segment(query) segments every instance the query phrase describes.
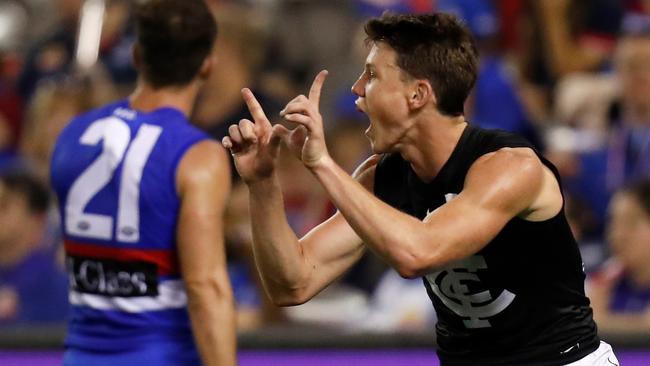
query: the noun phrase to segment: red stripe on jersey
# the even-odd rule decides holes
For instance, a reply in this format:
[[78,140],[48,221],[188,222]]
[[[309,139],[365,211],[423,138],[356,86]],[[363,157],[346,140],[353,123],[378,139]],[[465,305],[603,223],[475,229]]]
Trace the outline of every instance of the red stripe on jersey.
[[156,264],[158,269],[158,275],[173,275],[178,274],[178,260],[175,251],[169,250],[145,249],[137,249],[117,248],[85,243],[79,243],[68,240],[64,240],[64,245],[67,254],[102,259],[108,259],[130,261],[144,261]]

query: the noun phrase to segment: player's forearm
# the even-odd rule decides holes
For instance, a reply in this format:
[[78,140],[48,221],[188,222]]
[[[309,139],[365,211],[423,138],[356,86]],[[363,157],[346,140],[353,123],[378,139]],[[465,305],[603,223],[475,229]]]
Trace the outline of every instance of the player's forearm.
[[187,284],[188,306],[195,340],[204,366],[236,365],[236,321],[233,296],[229,286],[222,286],[214,282],[207,282]]
[[330,157],[311,171],[321,183],[336,206],[356,232],[370,248],[401,274],[406,277],[416,276],[419,271],[423,255],[418,250],[417,244],[424,240],[422,222],[391,207],[376,197],[350,176],[334,162]]
[[288,305],[294,303],[290,298],[299,297],[300,292],[307,286],[306,282],[308,276],[305,263],[304,253],[295,234],[287,222],[281,190],[277,177],[270,178],[249,185],[250,201],[250,209],[253,239],[253,250],[256,264],[265,289],[273,301],[279,305]]

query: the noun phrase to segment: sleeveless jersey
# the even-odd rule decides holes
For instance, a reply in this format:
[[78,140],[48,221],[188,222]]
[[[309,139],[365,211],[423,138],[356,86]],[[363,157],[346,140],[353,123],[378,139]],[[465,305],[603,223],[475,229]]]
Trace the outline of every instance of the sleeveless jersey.
[[59,202],[70,287],[71,318],[65,346],[107,352],[131,350],[149,342],[192,342],[186,295],[180,275],[176,251],[176,228],[180,205],[175,183],[177,167],[181,158],[192,145],[209,137],[190,124],[181,112],[172,108],[163,108],[147,113],[132,110],[124,100],[84,114],[72,120],[58,138],[51,162],[51,181]]
[[[439,357],[443,365],[562,365],[578,360],[596,349],[599,343],[589,301],[584,292],[584,274],[577,244],[571,232],[562,208],[556,216],[541,222],[531,222],[516,217],[510,220],[497,236],[476,254],[447,266],[422,278],[438,316],[436,331]],[[377,165],[375,176],[375,194],[390,205],[422,220],[429,213],[451,200],[462,191],[469,167],[481,156],[504,147],[532,147],[527,141],[515,135],[501,131],[493,131],[467,126],[453,152],[436,177],[429,183],[421,181],[408,163],[398,154],[385,154]],[[552,170],[559,182],[559,175],[554,166],[538,154],[543,163]]]

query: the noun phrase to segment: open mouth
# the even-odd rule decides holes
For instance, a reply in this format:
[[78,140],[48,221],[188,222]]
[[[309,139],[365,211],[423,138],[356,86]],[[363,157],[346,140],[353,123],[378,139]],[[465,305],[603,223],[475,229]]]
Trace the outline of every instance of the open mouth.
[[355,102],[355,106],[356,110],[362,113],[366,113],[362,110],[364,109],[361,109],[360,105],[360,101],[358,98]]

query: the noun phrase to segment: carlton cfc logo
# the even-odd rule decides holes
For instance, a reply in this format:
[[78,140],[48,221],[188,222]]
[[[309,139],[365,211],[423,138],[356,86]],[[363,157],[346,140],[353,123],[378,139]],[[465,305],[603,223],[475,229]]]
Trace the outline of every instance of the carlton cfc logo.
[[[514,294],[504,289],[496,300],[482,283],[476,271],[488,269],[483,256],[475,255],[454,263],[449,266],[444,270],[429,274],[425,277],[431,286],[433,292],[444,305],[463,319],[464,325],[468,328],[481,328],[492,327],[488,319],[501,312],[512,303],[515,298]],[[473,290],[470,290],[470,283]]]

